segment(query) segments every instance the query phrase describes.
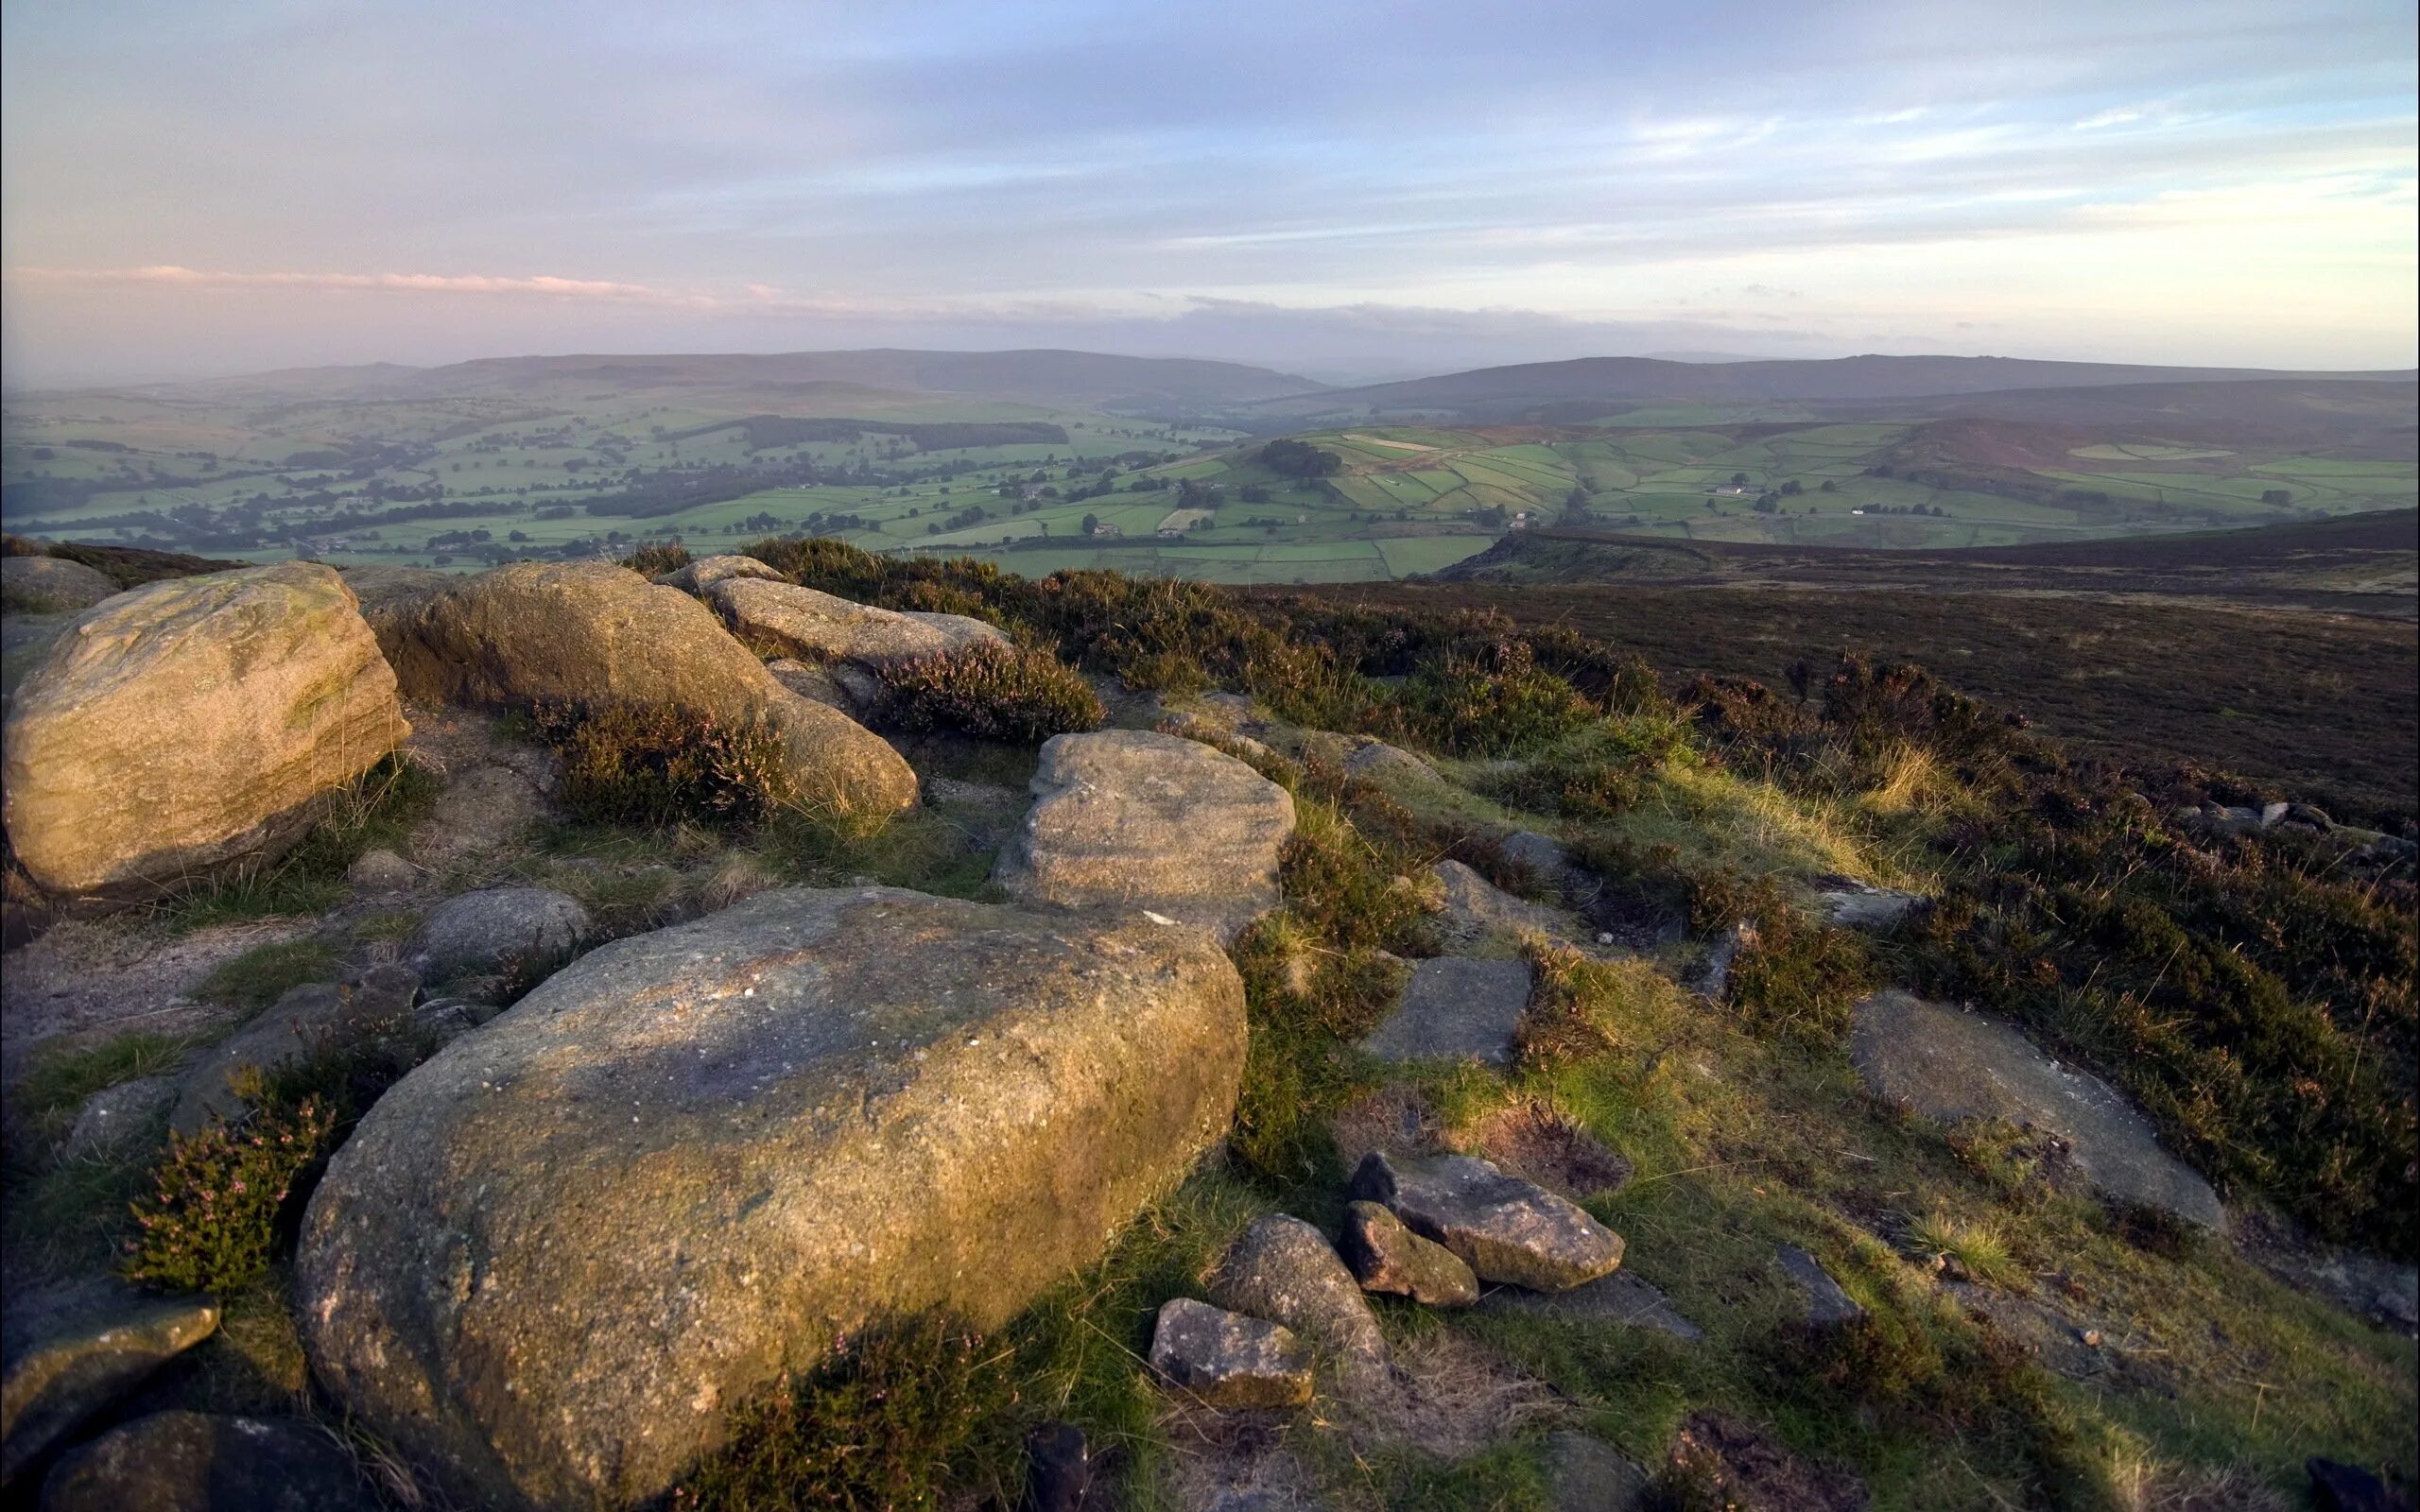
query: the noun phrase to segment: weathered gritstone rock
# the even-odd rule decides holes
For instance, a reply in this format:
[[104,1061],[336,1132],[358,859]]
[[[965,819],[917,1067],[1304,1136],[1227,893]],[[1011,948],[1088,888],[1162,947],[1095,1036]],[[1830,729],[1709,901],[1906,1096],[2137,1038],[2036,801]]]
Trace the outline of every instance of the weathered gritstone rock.
[[1775,1262],[1777,1267],[1800,1296],[1807,1322],[1822,1329],[1851,1322],[1864,1315],[1864,1311],[1808,1251],[1794,1246],[1784,1245],[1777,1247]]
[[1461,1259],[1441,1245],[1413,1232],[1388,1209],[1372,1200],[1350,1203],[1338,1250],[1360,1285],[1368,1291],[1406,1296],[1427,1306],[1466,1307],[1477,1301],[1480,1292],[1476,1275]]
[[218,1326],[219,1309],[206,1298],[157,1297],[137,1292],[112,1280],[99,1280],[47,1293],[13,1297],[0,1319],[0,1355],[5,1355],[5,1374],[0,1374],[0,1482],[10,1480],[90,1418],[117,1401],[159,1366],[209,1335]]
[[528,563],[484,573],[434,598],[413,618],[396,669],[412,696],[497,709],[545,699],[589,705],[619,703],[682,708],[735,727],[762,720],[784,741],[790,782],[803,800],[855,813],[890,813],[916,802],[916,774],[890,745],[834,709],[804,699],[782,686],[699,600],[608,563]]
[[1564,1292],[1612,1272],[1620,1264],[1624,1241],[1575,1204],[1502,1172],[1488,1161],[1457,1154],[1407,1160],[1373,1151],[1354,1173],[1352,1196],[1385,1205],[1410,1228],[1453,1251],[1483,1280],[1513,1284],[1543,1292]]
[[2065,1069],[2038,1050],[2018,1030],[1995,1019],[1928,1002],[1896,989],[1874,994],[1856,1006],[1850,1057],[1876,1094],[1943,1122],[1983,1119],[2032,1125],[2069,1141],[2074,1164],[2103,1191],[2122,1200],[2155,1207],[2209,1228],[2224,1228],[2224,1207],[2204,1178],[2160,1147],[2148,1119],[2103,1082],[2085,1073]]
[[1296,822],[1291,796],[1240,761],[1188,739],[1155,732],[1115,730],[1056,736],[1045,744],[1030,787],[1036,801],[996,864],[994,879],[1020,900],[1076,907],[1113,907],[1144,911],[1214,932],[1225,943],[1279,902],[1279,855]]
[[1393,781],[1419,783],[1439,783],[1443,778],[1426,761],[1414,753],[1375,739],[1368,739],[1357,744],[1344,759],[1343,765],[1347,774],[1384,783]]
[[19,860],[37,883],[53,893],[144,896],[233,864],[271,858],[302,835],[322,795],[370,767],[407,735],[393,676],[340,577],[321,564],[295,562],[152,583],[109,599],[80,615],[54,641],[47,658],[14,692],[6,724],[5,810],[8,834]]
[[1552,1433],[1546,1441],[1549,1503],[1554,1512],[1637,1512],[1648,1505],[1650,1478],[1644,1469],[1624,1457],[1615,1448],[1586,1434],[1568,1430]]
[[738,634],[752,642],[812,661],[851,663],[870,671],[901,662],[986,644],[1009,644],[1008,635],[988,623],[966,616],[930,612],[903,612],[875,608],[793,584],[740,576],[718,579],[704,593]]
[[171,1410],[121,1425],[63,1458],[43,1483],[43,1512],[379,1512],[382,1503],[365,1484],[351,1457],[327,1432],[299,1421],[219,1416]]
[[701,595],[716,584],[732,578],[746,577],[786,582],[786,576],[776,569],[755,558],[736,554],[724,554],[696,559],[681,568],[654,577],[655,583],[673,587],[694,595]]
[[1387,1351],[1385,1340],[1359,1286],[1324,1236],[1315,1227],[1288,1215],[1273,1214],[1257,1219],[1236,1243],[1208,1280],[1207,1295],[1219,1308],[1280,1323],[1322,1350],[1350,1383],[1383,1377]]
[[0,612],[44,614],[79,612],[120,592],[115,582],[99,571],[69,559],[43,556],[13,556],[0,557]]
[[383,965],[352,985],[308,984],[293,988],[234,1036],[202,1052],[181,1078],[169,1125],[174,1132],[191,1136],[214,1123],[233,1123],[252,1106],[236,1090],[248,1070],[272,1071],[364,1034],[389,1032],[408,1017],[420,980],[409,969]]
[[1190,1298],[1174,1298],[1161,1307],[1149,1361],[1163,1380],[1211,1408],[1227,1411],[1288,1407],[1307,1402],[1313,1390],[1311,1354],[1289,1330],[1279,1324],[1222,1310]]
[[1432,871],[1443,887],[1443,904],[1436,925],[1439,936],[1451,950],[1467,950],[1490,941],[1507,943],[1532,932],[1568,940],[1583,934],[1562,912],[1525,901],[1498,888],[1463,863],[1450,859],[1438,863]]
[[347,882],[369,893],[391,893],[408,891],[419,880],[419,870],[393,850],[386,848],[373,848],[363,852],[347,869]]
[[424,977],[436,980],[472,974],[502,973],[530,979],[545,974],[576,954],[581,943],[595,934],[595,925],[586,909],[574,898],[549,888],[509,887],[481,890],[450,898],[430,911],[414,940],[412,965]]
[[1509,1066],[1512,1062],[1514,1037],[1532,988],[1532,971],[1527,962],[1449,956],[1417,961],[1393,1013],[1361,1042],[1364,1051],[1393,1063],[1431,1057],[1467,1057],[1493,1066]]
[[1618,1271],[1565,1292],[1548,1295],[1506,1286],[1487,1292],[1479,1304],[1482,1310],[1505,1309],[1547,1313],[1561,1316],[1583,1318],[1662,1332],[1683,1343],[1702,1341],[1703,1330],[1673,1308],[1661,1290],[1627,1270]]
[[767,670],[787,690],[810,700],[853,715],[870,707],[880,688],[858,676],[844,682],[834,667],[778,657],[766,662]]
[[155,1126],[155,1122],[177,1098],[177,1080],[164,1074],[135,1078],[96,1091],[82,1104],[64,1145],[65,1154],[72,1159],[116,1150]]
[[750,1393],[824,1356],[836,1339],[878,1314],[942,1307],[991,1327],[1072,1267],[1090,1262],[1132,1213],[1174,1185],[1229,1124],[1247,1038],[1239,977],[1206,936],[1135,919],[1087,919],[873,889],[764,893],[694,923],[601,946],[406,1076],[375,1105],[334,1160],[309,1208],[297,1263],[298,1308],[314,1369],[334,1399],[410,1454],[435,1461],[464,1498],[551,1507],[631,1506],[665,1493]]

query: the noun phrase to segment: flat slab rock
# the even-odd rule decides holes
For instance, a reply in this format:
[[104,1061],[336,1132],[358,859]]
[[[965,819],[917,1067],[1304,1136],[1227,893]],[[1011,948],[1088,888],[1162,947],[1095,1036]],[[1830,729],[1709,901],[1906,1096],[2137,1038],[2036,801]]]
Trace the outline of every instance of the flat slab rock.
[[297,1313],[316,1378],[338,1406],[435,1472],[461,1503],[634,1508],[666,1494],[734,1406],[873,1317],[941,1307],[994,1327],[1071,1269],[1093,1261],[1119,1226],[1179,1181],[1231,1122],[1247,1041],[1241,983],[1227,956],[1199,931],[867,888],[769,891],[692,923],[613,942],[588,954],[404,1077],[375,1104],[334,1158],[307,1210],[296,1262]]
[[1589,936],[1572,917],[1559,910],[1528,902],[1494,885],[1466,864],[1449,859],[1437,864],[1432,872],[1443,889],[1443,904],[1436,921],[1437,933],[1450,950],[1467,950],[1492,940],[1499,942],[1513,941],[1526,933],[1540,933],[1558,939],[1582,939]]
[[1459,1154],[1408,1159],[1374,1151],[1363,1160],[1352,1178],[1352,1197],[1382,1204],[1414,1231],[1452,1250],[1482,1280],[1516,1285],[1542,1292],[1565,1292],[1616,1270],[1623,1255],[1623,1240],[1580,1207],[1531,1183],[1505,1174],[1489,1161]]
[[1110,907],[1149,913],[1211,932],[1227,943],[1280,901],[1278,868],[1281,850],[1296,826],[1292,797],[1242,762],[1189,739],[1153,731],[1115,730],[1056,736],[1044,745],[1030,789],[1036,800],[996,863],[994,879],[1018,900],[1075,907]]
[[1830,1327],[1857,1320],[1865,1312],[1808,1251],[1794,1246],[1783,1245],[1776,1249],[1775,1266],[1799,1295],[1806,1322],[1820,1328]]
[[1417,961],[1393,1013],[1362,1041],[1362,1049],[1385,1060],[1399,1062],[1433,1057],[1467,1057],[1492,1066],[1510,1066],[1513,1057],[1514,1036],[1532,989],[1532,970],[1527,962],[1447,956]]
[[296,986],[234,1035],[199,1054],[180,1077],[169,1126],[179,1135],[192,1135],[215,1123],[231,1123],[251,1109],[251,1104],[237,1090],[248,1071],[270,1071],[302,1059],[322,1049],[399,1022],[410,1012],[420,984],[417,975],[405,967],[380,966],[345,984],[318,983]]
[[1153,1368],[1165,1381],[1208,1406],[1225,1411],[1297,1406],[1309,1400],[1313,1385],[1311,1354],[1292,1332],[1277,1323],[1223,1310],[1194,1299],[1179,1297],[1162,1305],[1149,1359]]
[[2100,1189],[2122,1200],[2155,1207],[2208,1228],[2224,1228],[2224,1207],[2204,1178],[2160,1147],[2147,1118],[2093,1074],[2061,1067],[2012,1026],[1994,1018],[1926,1001],[1905,991],[1888,990],[1869,997],[1856,1006],[1851,1059],[1874,1091],[1937,1120],[1992,1119],[2044,1127],[2071,1143],[2073,1161]]
[[1478,1303],[1482,1310],[1545,1311],[1559,1315],[1651,1330],[1688,1344],[1703,1340],[1703,1330],[1674,1308],[1660,1289],[1631,1272],[1617,1271],[1560,1294],[1542,1294],[1514,1287],[1496,1288],[1486,1293]]
[[1816,901],[1831,923],[1840,927],[1876,931],[1887,930],[1927,901],[1921,895],[1899,890],[1856,885],[1831,888],[1818,892]]
[[92,1417],[113,1404],[162,1365],[216,1331],[219,1308],[206,1297],[146,1295],[107,1278],[10,1299],[0,1325],[0,1482],[10,1480]]
[[751,576],[726,576],[712,582],[701,592],[741,635],[811,661],[849,662],[870,670],[896,662],[961,649],[981,643],[1008,644],[1007,634],[984,621],[955,614],[890,610],[856,603],[821,591]]

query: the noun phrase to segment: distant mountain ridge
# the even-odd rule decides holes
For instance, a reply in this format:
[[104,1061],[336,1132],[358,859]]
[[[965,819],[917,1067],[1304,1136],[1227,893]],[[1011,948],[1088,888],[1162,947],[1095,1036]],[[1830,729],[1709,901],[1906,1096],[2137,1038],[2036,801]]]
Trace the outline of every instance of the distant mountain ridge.
[[2298,381],[2412,383],[2420,371],[2318,372],[2227,368],[2162,367],[1989,357],[1862,355],[1837,359],[1798,359],[1698,363],[1646,357],[1589,358],[1481,369],[1415,380],[1269,399],[1245,407],[1271,424],[1328,416],[1436,412],[1472,419],[1509,419],[1538,409],[1586,403],[1668,401],[1772,403],[1918,401],[1948,396],[2161,384]]
[[603,386],[622,391],[777,391],[814,385],[1045,405],[1178,410],[1230,407],[1268,398],[1319,391],[1324,387],[1312,379],[1247,365],[1198,359],[1137,357],[1049,349],[994,352],[871,350],[779,353],[570,354],[475,359],[428,369],[388,364],[290,369],[242,377],[143,387],[130,391],[162,398],[190,395],[215,400],[542,398],[552,388]]

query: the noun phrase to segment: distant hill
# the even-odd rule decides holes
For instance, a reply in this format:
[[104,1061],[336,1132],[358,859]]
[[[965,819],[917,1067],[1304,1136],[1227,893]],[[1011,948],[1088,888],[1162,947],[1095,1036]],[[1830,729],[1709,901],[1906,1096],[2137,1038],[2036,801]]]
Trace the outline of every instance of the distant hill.
[[1691,363],[1643,357],[1608,357],[1492,368],[1404,382],[1269,398],[1245,405],[1237,412],[1266,429],[1379,416],[1426,415],[1467,420],[1537,420],[1579,421],[1634,404],[1653,402],[1836,404],[1937,400],[1946,396],[2171,385],[2347,381],[2411,386],[2414,372],[2337,373],[2282,372],[2244,369],[2169,368],[1983,357],[1869,355],[1839,359]]
[[544,403],[657,394],[688,398],[838,388],[968,398],[1026,404],[1155,414],[1187,414],[1319,390],[1322,386],[1307,378],[1240,364],[1191,359],[1133,357],[1069,351],[946,352],[873,349],[862,351],[758,354],[578,354],[482,359],[426,369],[388,364],[296,369],[235,378],[142,387],[144,397],[225,403],[270,403],[304,400],[427,400],[481,397]]

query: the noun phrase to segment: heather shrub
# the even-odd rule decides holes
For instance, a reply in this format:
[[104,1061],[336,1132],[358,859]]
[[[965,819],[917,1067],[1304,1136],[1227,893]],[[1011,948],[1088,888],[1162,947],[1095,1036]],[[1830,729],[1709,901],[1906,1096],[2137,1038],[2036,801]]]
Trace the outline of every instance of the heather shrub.
[[1692,924],[1707,933],[1745,919],[1755,929],[1731,964],[1728,1005],[1754,1033],[1832,1040],[1846,1038],[1855,1004],[1879,985],[1870,955],[1856,934],[1806,918],[1772,880],[1749,880],[1721,868],[1690,877]]
[[594,822],[663,824],[684,820],[731,823],[759,820],[786,804],[791,796],[781,739],[769,727],[756,721],[732,725],[692,711],[666,705],[541,703],[531,711],[535,732],[563,759],[562,802],[575,816]]
[[1046,652],[985,643],[889,665],[879,675],[882,690],[873,722],[886,728],[915,733],[945,729],[983,739],[1035,745],[1057,734],[1096,730],[1107,721],[1106,709],[1083,677]]
[[1519,640],[1495,640],[1470,653],[1456,652],[1425,662],[1401,694],[1406,721],[1430,746],[1455,757],[1506,755],[1535,747],[1582,729],[1598,712],[1567,680],[1537,666],[1530,645]]
[[315,1096],[294,1105],[264,1108],[239,1125],[214,1125],[191,1136],[171,1136],[167,1151],[153,1173],[151,1194],[132,1204],[138,1230],[122,1270],[130,1280],[173,1290],[224,1292],[238,1290],[265,1277],[279,1238],[279,1223],[301,1177],[331,1147],[337,1119],[334,1110]]
[[621,565],[650,578],[677,570],[689,564],[692,559],[691,554],[682,542],[676,541],[642,545],[622,560]]

